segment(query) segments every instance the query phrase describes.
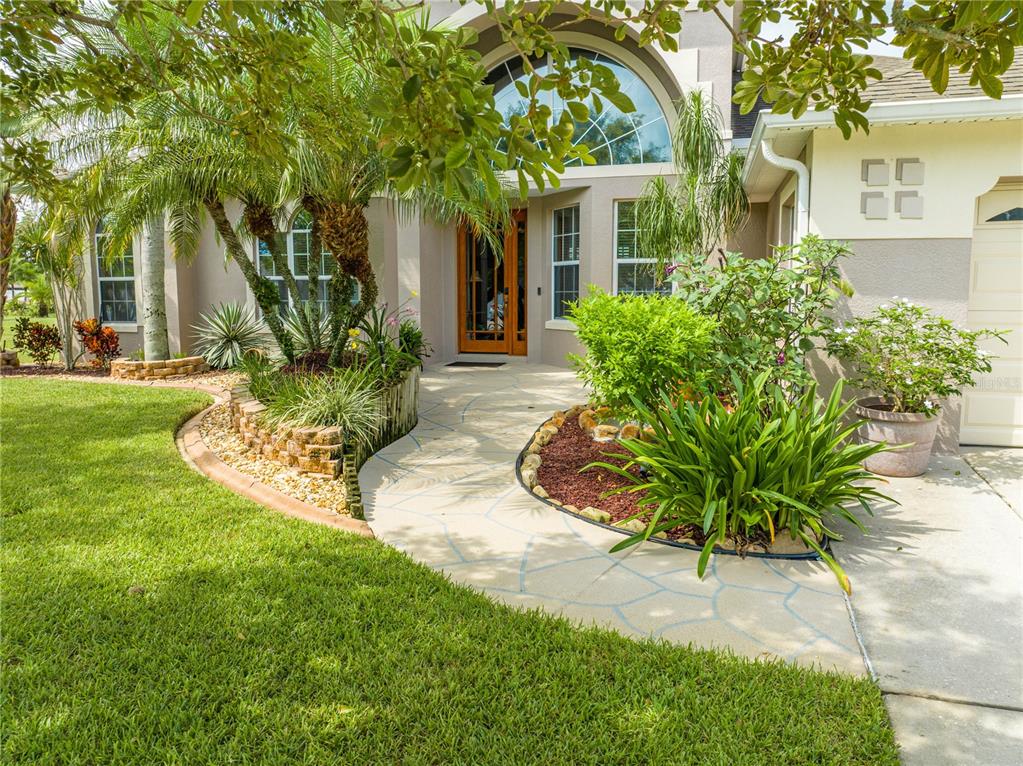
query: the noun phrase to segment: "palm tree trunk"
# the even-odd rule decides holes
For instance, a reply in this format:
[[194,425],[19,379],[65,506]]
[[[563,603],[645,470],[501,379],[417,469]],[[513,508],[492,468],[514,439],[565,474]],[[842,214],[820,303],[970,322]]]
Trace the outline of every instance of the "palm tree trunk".
[[[359,302],[350,310],[348,325],[355,326],[375,303],[378,295],[378,286],[369,256],[369,225],[365,213],[366,207],[362,205],[329,202],[320,208],[321,238],[338,263],[338,274],[358,280],[360,287]],[[331,364],[337,364],[340,360],[347,334],[346,330],[333,338],[334,344],[331,356]],[[351,293],[339,282],[336,293],[350,297]]]
[[164,216],[162,211],[151,218],[146,227],[146,241],[144,245],[141,265],[144,332],[144,359],[149,360],[164,360],[170,358],[167,323],[164,273],[165,261],[164,234]]
[[278,306],[279,298],[277,290],[271,281],[259,275],[258,270],[249,258],[226,214],[222,201],[217,199],[207,201],[205,205],[219,235],[224,242],[228,256],[237,264],[254,295],[266,323],[286,359],[290,362],[294,362],[294,351],[291,338],[281,319]]
[[17,208],[10,190],[10,186],[5,184],[0,211],[0,342],[2,342],[3,334],[3,320],[13,256],[13,247],[17,218]]
[[281,251],[277,237],[277,229],[269,209],[262,205],[250,204],[245,206],[244,214],[249,231],[265,243],[271,255],[276,275],[281,277],[291,298],[292,304],[297,310],[301,329],[306,336],[307,345],[312,345],[313,335],[307,312],[303,308],[303,299],[296,279],[288,264],[287,253]]
[[369,256],[369,225],[365,213],[366,207],[358,204],[328,203],[324,207],[321,221],[323,242],[336,259],[340,271],[356,279],[360,284],[360,299],[355,308],[355,314],[359,319],[375,304],[378,296],[378,286]]

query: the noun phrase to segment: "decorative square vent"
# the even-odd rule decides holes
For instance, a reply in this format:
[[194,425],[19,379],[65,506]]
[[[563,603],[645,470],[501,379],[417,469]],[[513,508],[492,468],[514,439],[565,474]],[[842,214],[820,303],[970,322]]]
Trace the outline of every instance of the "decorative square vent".
[[915,191],[898,191],[895,194],[894,206],[896,211],[902,219],[919,219],[923,218],[923,198]]
[[868,219],[887,219],[888,215],[887,196],[882,192],[861,192],[861,213]]
[[889,169],[887,161],[882,159],[867,159],[862,161],[861,166],[861,180],[869,186],[882,186],[889,184]]
[[924,180],[924,163],[917,158],[901,158],[896,160],[896,179],[904,185],[921,185]]

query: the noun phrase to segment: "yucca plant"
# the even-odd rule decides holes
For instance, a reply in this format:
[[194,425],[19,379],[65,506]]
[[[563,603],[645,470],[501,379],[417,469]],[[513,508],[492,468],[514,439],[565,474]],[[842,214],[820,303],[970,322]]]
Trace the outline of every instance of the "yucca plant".
[[322,375],[277,373],[276,388],[267,400],[261,400],[267,407],[263,417],[272,425],[312,426],[339,426],[349,441],[368,442],[381,419],[380,396],[374,380],[365,370],[349,368]]
[[296,353],[301,354],[327,351],[331,349],[333,340],[331,336],[330,317],[328,313],[321,310],[320,303],[314,299],[290,308],[284,320],[286,329],[292,338]]
[[[657,533],[689,524],[701,527],[706,540],[698,562],[697,575],[703,576],[713,547],[729,536],[752,536],[765,531],[772,542],[782,529],[814,550],[831,569],[846,592],[851,592],[848,577],[820,542],[824,535],[841,540],[830,524],[833,519],[842,518],[863,529],[852,507],[872,515],[871,501],[892,500],[867,483],[879,479],[861,467],[864,459],[887,448],[878,444],[854,445],[848,440],[859,424],[845,424],[844,417],[852,404],[842,405],[840,383],[825,403],[817,398],[815,384],[790,403],[782,387],[769,383],[769,371],[745,383],[737,380],[735,408],[729,408],[716,397],[707,397],[700,403],[684,402],[677,406],[666,394],[656,411],[636,401],[639,416],[653,428],[651,441],[627,440],[620,442],[631,456],[623,467],[603,462],[593,464],[623,477],[629,484],[612,492],[645,492],[638,504],[642,509],[630,518],[650,517],[646,529],[615,545],[612,552],[634,545]],[[643,469],[638,477],[627,469],[637,465]]]
[[223,369],[235,367],[248,352],[265,350],[266,342],[262,332],[262,324],[256,317],[252,309],[235,303],[221,304],[212,311],[202,315],[200,324],[193,326],[198,336],[198,340],[195,350],[203,356],[211,367]]

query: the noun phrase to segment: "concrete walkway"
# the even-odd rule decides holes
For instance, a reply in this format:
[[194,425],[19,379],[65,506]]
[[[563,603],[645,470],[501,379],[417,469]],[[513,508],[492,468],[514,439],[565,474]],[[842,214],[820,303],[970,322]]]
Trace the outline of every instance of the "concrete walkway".
[[632,552],[613,555],[606,553],[622,536],[566,515],[536,500],[516,483],[514,460],[537,426],[554,411],[586,400],[572,373],[559,368],[513,363],[500,368],[428,367],[422,379],[420,421],[415,431],[372,457],[359,473],[368,521],[377,537],[458,580],[515,606],[541,608],[586,623],[596,623],[633,636],[652,636],[703,647],[725,647],[750,657],[773,656],[859,675],[865,672],[843,597],[832,574],[820,563],[713,556],[713,566],[702,582],[694,575],[698,554],[653,543]]
[[883,509],[870,523],[870,536],[849,529],[844,543],[834,543],[834,551],[854,583],[853,608],[869,660],[888,704],[905,764],[933,766],[972,764],[998,766],[1023,763],[1023,522],[1019,516],[1023,450],[964,450],[964,457],[935,457],[924,477],[891,480],[886,492],[902,505]]

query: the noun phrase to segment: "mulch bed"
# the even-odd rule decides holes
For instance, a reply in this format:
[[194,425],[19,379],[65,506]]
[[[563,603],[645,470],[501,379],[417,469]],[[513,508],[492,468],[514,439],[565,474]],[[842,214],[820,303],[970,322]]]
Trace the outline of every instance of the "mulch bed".
[[[605,462],[622,467],[627,461],[627,451],[616,442],[596,442],[580,428],[576,418],[569,418],[539,454],[542,462],[537,471],[537,479],[552,499],[580,509],[590,506],[606,511],[615,523],[628,518],[640,510],[638,503],[646,494],[641,492],[625,492],[605,497],[605,493],[629,484],[625,479],[603,468],[581,469],[593,462]],[[665,532],[669,540],[684,540],[702,546],[706,539],[702,529],[694,525],[683,525]],[[751,545],[766,546],[769,540],[766,534],[762,537],[734,541],[735,549],[744,553]],[[639,466],[632,466],[630,473],[639,476]],[[638,518],[646,522],[650,516],[646,515]]]
[[31,364],[17,367],[7,367],[0,369],[0,376],[68,376],[91,377],[109,377],[109,371],[101,368],[85,367],[78,367],[72,370],[66,370],[58,365],[47,365],[43,366]]

